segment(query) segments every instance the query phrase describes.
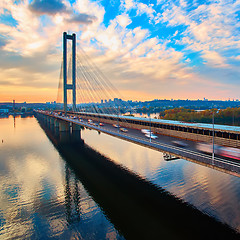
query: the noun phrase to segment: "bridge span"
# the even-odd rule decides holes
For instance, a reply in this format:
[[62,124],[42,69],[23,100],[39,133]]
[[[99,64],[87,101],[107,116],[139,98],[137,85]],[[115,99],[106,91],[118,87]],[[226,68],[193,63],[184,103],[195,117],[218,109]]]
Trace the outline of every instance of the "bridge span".
[[139,129],[151,128],[153,131],[162,135],[170,136],[193,141],[199,141],[211,143],[214,135],[214,140],[215,144],[217,144],[228,147],[240,148],[240,127],[236,126],[230,126],[214,124],[214,131],[212,124],[197,123],[189,123],[171,120],[155,119],[126,116],[110,114],[93,113],[85,112],[68,112],[68,115],[79,116],[84,119],[91,119],[97,122],[100,120],[106,122],[110,124],[116,124],[117,121],[121,126]]
[[[69,131],[80,136],[81,136],[80,128],[89,128],[124,140],[138,144],[164,153],[165,160],[183,159],[207,166],[233,175],[240,177],[240,161],[235,159],[225,157],[216,155],[213,157],[210,155],[200,151],[196,147],[196,141],[202,141],[199,133],[196,140],[185,136],[195,134],[192,132],[182,131],[182,138],[185,139],[180,141],[186,145],[176,146],[175,141],[176,143],[179,136],[174,137],[173,134],[167,134],[160,129],[157,129],[154,121],[149,119],[142,120],[141,123],[127,122],[128,121],[141,121],[137,118],[133,118],[124,116],[108,115],[103,114],[67,112],[66,114],[60,112],[39,111],[35,111],[36,117],[42,119],[56,131],[62,133]],[[148,123],[151,130],[157,138],[146,137],[141,131],[144,127],[147,128],[147,123]],[[239,133],[237,133],[237,141],[233,141],[239,146]],[[175,130],[164,128],[167,130],[173,131]],[[231,141],[227,140],[226,143]],[[123,128],[120,128],[120,124]],[[145,124],[140,124],[145,122]],[[177,126],[178,130],[179,126]]]

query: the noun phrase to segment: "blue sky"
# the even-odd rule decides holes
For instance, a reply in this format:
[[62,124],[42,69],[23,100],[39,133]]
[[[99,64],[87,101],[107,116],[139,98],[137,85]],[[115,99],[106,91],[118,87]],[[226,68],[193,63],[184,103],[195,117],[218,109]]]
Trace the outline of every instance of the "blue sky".
[[1,0],[0,8],[0,101],[10,101],[14,98],[18,101],[25,100],[29,102],[52,101],[56,99],[60,67],[62,59],[62,33],[65,31],[77,33],[77,44],[82,47],[115,86],[125,99],[141,100],[162,99],[204,99],[232,99],[240,98],[240,0],[202,1],[188,1],[184,0],[168,1],[159,0],[151,1],[123,0],[98,1],[82,0],[17,0],[19,1]]

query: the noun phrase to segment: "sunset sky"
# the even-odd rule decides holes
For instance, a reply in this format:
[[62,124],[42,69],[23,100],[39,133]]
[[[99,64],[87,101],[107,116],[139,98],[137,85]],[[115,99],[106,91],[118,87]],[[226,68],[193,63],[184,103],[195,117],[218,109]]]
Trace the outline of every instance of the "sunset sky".
[[56,101],[62,55],[62,35],[64,31],[77,34],[77,45],[82,47],[85,51],[119,91],[125,100],[180,99],[230,99],[240,99],[240,1],[222,0],[217,1],[179,0],[165,1],[161,0],[149,1],[125,0],[104,0],[100,1],[80,0],[0,0],[0,101],[33,102]]

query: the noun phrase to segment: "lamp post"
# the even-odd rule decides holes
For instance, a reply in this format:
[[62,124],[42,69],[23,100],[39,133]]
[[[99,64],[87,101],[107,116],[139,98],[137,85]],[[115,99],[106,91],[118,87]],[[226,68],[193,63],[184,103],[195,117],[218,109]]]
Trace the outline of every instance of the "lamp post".
[[117,122],[118,134],[120,130],[119,121],[119,107],[118,105],[117,118],[118,121]]
[[149,114],[150,120],[150,143],[151,141],[151,116]]
[[233,112],[233,121],[232,125],[234,126],[234,109]]
[[214,166],[214,149],[215,151],[214,146],[214,134],[215,136],[214,127],[214,111],[213,109],[212,122],[212,132],[213,136],[212,141],[212,163]]

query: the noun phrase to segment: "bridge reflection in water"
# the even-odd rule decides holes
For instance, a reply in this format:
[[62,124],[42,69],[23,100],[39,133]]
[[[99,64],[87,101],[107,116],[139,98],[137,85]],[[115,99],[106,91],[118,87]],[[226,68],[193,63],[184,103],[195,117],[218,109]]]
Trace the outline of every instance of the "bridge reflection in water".
[[[39,119],[39,123],[46,133],[70,168],[66,166],[66,195],[65,200],[68,222],[81,221],[81,206],[80,208],[81,197],[78,188],[78,180],[80,180],[84,187],[102,209],[106,215],[123,236],[127,239],[200,239],[206,238],[219,239],[239,239],[240,235],[228,226],[201,212],[192,206],[186,203],[146,180],[118,165],[86,145],[82,140],[77,140],[70,132],[65,136],[64,141],[49,128]],[[69,181],[72,170],[78,178],[74,180],[74,184],[70,186]]]

